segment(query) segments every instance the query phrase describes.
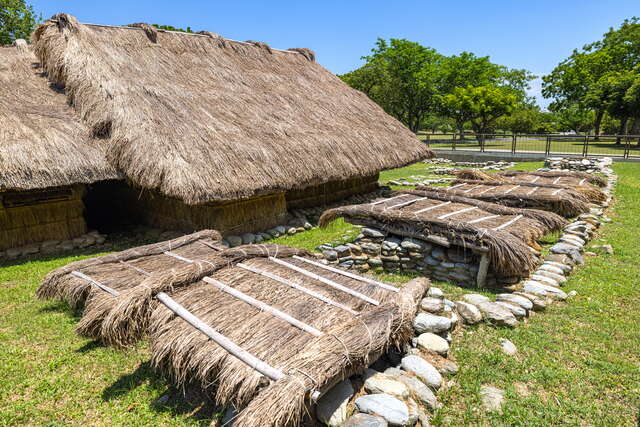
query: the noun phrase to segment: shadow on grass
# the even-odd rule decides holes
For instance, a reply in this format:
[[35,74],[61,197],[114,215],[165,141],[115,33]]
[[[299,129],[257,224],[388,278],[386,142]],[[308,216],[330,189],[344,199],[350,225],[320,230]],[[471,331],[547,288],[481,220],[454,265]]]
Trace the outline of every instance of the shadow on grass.
[[91,340],[73,352],[81,354],[92,352],[91,351],[106,347],[98,340]]
[[79,321],[82,315],[82,311],[79,309],[74,309],[69,306],[69,304],[63,301],[50,301],[47,305],[43,307],[38,310],[39,314],[44,314],[56,312],[62,312],[66,313],[75,320]]
[[197,385],[188,385],[181,389],[172,386],[160,375],[153,370],[150,360],[139,365],[136,370],[128,374],[124,374],[102,392],[102,399],[108,401],[119,398],[142,386],[147,385],[156,390],[164,390],[157,399],[149,403],[149,407],[155,411],[172,415],[187,415],[195,420],[210,420],[221,415],[223,408],[215,404],[211,397],[213,393]]

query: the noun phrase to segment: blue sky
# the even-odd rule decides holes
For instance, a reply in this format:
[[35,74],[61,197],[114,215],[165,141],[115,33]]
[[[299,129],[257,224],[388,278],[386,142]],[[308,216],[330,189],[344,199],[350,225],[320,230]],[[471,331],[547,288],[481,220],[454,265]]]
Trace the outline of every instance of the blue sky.
[[[539,75],[547,73],[560,61],[568,56],[573,49],[598,39],[610,26],[616,27],[626,18],[640,15],[640,0],[617,0],[493,1],[489,0],[463,1],[365,1],[354,0],[334,1],[194,1],[130,1],[115,0],[98,2],[83,0],[52,1],[37,0],[30,2],[45,19],[58,12],[74,14],[81,22],[117,25],[139,22],[157,23],[215,32],[231,39],[264,41],[276,48],[308,47],[316,51],[318,62],[336,74],[343,73],[358,67],[362,63],[361,56],[368,54],[377,37],[390,38],[405,38],[434,48],[447,56],[467,50],[481,56],[489,55],[493,62],[517,68],[525,68]],[[539,93],[540,81],[535,81],[532,94]]]

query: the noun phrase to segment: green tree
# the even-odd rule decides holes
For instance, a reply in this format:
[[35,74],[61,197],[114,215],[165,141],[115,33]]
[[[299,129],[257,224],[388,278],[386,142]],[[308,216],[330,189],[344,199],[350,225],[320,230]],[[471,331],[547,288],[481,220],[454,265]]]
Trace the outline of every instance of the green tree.
[[162,30],[172,31],[176,31],[189,33],[193,33],[193,32],[190,26],[189,26],[185,29],[174,27],[170,25],[169,25],[152,24],[152,26]]
[[417,132],[426,115],[435,111],[438,101],[437,97],[439,88],[439,66],[443,57],[433,49],[422,46],[417,43],[402,39],[390,39],[389,41],[378,39],[371,55],[362,58],[366,61],[364,66],[341,77],[347,84],[365,93],[388,113],[402,122],[413,131]]
[[555,112],[555,114],[558,126],[558,130],[564,132],[570,131],[579,134],[583,132],[588,132],[593,129],[594,117],[595,113],[591,110],[580,107],[578,104],[572,104]]
[[586,45],[581,50],[574,50],[570,57],[561,62],[551,73],[543,78],[543,96],[554,99],[549,109],[556,111],[572,106],[574,112],[578,110],[590,110],[594,112],[594,125],[595,133],[599,135],[602,120],[607,109],[605,98],[598,98],[596,94],[604,94],[595,86],[604,84],[600,81],[612,70],[621,71],[631,71],[640,64],[640,21],[635,17],[624,21],[620,28],[616,29],[611,28],[599,41]]
[[32,32],[40,18],[34,12],[32,6],[28,4],[23,0],[0,0],[0,45],[4,45],[11,44],[16,38],[29,39]]
[[493,130],[496,120],[501,117],[512,112],[518,103],[518,97],[511,88],[495,86],[481,86],[477,87],[469,86],[467,87],[456,87],[451,94],[448,94],[443,97],[443,101],[452,115],[456,122],[465,121],[469,121],[478,139],[480,134],[489,133]]

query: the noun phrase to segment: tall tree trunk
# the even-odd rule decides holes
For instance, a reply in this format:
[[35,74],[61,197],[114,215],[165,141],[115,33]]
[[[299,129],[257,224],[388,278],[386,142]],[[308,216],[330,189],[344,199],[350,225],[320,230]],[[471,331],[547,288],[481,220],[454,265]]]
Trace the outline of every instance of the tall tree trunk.
[[620,135],[624,135],[626,134],[626,130],[628,119],[628,117],[625,117],[620,120],[620,126],[618,132],[618,136],[616,139],[616,143],[617,145],[621,144],[621,137]]
[[460,132],[460,140],[464,140],[464,121],[456,121],[456,126],[458,129],[459,134]]
[[596,111],[596,114],[594,124],[594,132],[595,136],[594,141],[599,141],[599,137],[601,125],[604,114],[604,110],[601,109]]

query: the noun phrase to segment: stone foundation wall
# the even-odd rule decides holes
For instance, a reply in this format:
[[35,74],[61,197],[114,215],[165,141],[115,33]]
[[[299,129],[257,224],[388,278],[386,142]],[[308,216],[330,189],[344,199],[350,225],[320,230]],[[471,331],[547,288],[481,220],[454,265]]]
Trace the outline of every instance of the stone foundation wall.
[[[364,227],[355,242],[334,246],[324,244],[319,247],[324,257],[329,263],[338,265],[343,268],[353,269],[360,272],[373,271],[394,273],[400,271],[422,275],[441,281],[449,281],[465,285],[475,285],[479,268],[480,256],[467,249],[458,246],[446,247],[414,238],[404,237],[371,227]],[[487,285],[496,285],[496,278],[489,269],[487,277]],[[516,283],[518,278],[500,278],[501,283]]]

